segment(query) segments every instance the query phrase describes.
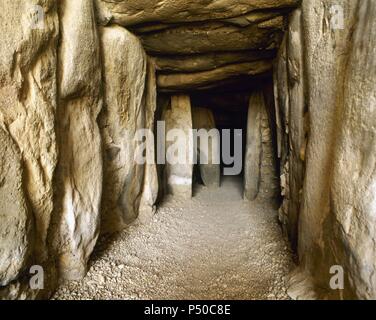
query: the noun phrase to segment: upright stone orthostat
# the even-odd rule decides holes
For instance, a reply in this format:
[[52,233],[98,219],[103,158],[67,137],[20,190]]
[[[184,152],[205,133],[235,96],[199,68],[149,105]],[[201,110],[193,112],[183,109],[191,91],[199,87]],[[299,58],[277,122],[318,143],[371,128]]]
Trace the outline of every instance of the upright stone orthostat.
[[251,94],[248,113],[247,134],[247,139],[244,166],[244,199],[253,201],[259,196],[266,198],[275,199],[278,182],[275,173],[275,167],[271,134],[263,91],[259,90]]
[[171,194],[180,198],[192,198],[192,192],[193,160],[193,146],[192,119],[190,97],[186,95],[178,95],[171,98],[171,110],[167,110],[165,113],[166,129],[166,159],[167,161],[165,171],[166,175],[167,189]]
[[54,240],[57,253],[61,277],[68,279],[80,279],[86,274],[87,262],[94,248],[99,233],[100,215],[100,204],[102,192],[102,152],[101,139],[97,119],[103,103],[102,98],[102,79],[99,40],[95,21],[93,4],[91,0],[64,0],[60,2],[61,44],[59,51],[59,86],[60,98],[58,112],[58,124],[60,143],[60,155],[56,189],[57,202]]
[[193,128],[197,130],[199,138],[196,148],[198,163],[202,180],[205,186],[210,187],[219,187],[220,183],[220,137],[216,127],[214,116],[211,110],[206,108],[192,108],[193,122]]
[[[104,191],[102,201],[102,232],[112,232],[121,230],[128,224],[134,221],[138,216],[143,189],[144,171],[144,164],[137,164],[135,157],[138,143],[136,135],[137,130],[145,128],[145,120],[146,98],[152,103],[153,97],[147,96],[146,87],[147,58],[140,42],[136,37],[124,28],[117,26],[100,28],[104,70],[105,96],[105,105],[100,117],[100,124],[104,148]],[[151,110],[155,107],[150,105]]]
[[[144,177],[143,192],[140,206],[139,219],[142,222],[147,222],[150,220],[156,209],[155,205],[158,197],[159,187],[157,167],[156,163],[146,163]],[[157,105],[157,98],[156,75],[155,64],[152,59],[148,58],[148,65],[146,83],[146,110],[145,129],[149,130],[154,133],[155,116]],[[153,156],[151,160],[155,161],[156,159],[155,141],[154,136],[145,141],[147,152],[151,152]]]
[[278,120],[279,154],[281,166],[281,180],[282,190],[284,198],[283,203],[279,211],[280,219],[283,225],[284,230],[292,244],[294,251],[297,247],[299,214],[304,177],[304,168],[306,141],[306,106],[304,94],[305,90],[303,46],[303,40],[301,31],[302,25],[302,14],[301,9],[297,9],[291,14],[288,31],[282,44],[276,64],[275,73],[275,89],[276,105],[277,109],[276,113]]
[[261,165],[262,147],[261,130],[262,114],[265,104],[262,92],[261,91],[251,94],[248,113],[247,136],[246,151],[244,165],[244,198],[251,201],[256,199],[259,192],[261,176]]

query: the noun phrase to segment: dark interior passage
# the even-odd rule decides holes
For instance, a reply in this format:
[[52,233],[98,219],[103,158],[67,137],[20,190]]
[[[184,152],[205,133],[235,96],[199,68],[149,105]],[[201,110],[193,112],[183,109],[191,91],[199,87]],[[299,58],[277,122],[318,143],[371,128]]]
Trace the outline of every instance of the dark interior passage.
[[[235,143],[240,143],[235,138],[235,129],[237,134],[241,133],[241,170],[237,175],[241,178],[237,180],[247,189],[253,182],[255,191],[268,198],[279,198],[279,171],[276,136],[276,125],[274,111],[274,104],[273,87],[270,81],[265,80],[253,84],[253,88],[246,89],[240,85],[222,86],[216,89],[196,91],[190,94],[192,109],[203,108],[210,110],[215,120],[215,127],[219,130],[221,141],[220,145],[221,157],[220,172],[222,181],[224,174],[224,169],[232,168],[235,164],[226,164],[224,160],[223,135],[223,130],[230,130],[231,134],[230,141],[230,157],[239,154],[239,150],[235,150]],[[197,164],[194,171],[194,182],[205,184],[200,177],[200,171]]]
[[[192,94],[191,99],[193,107],[198,107],[210,109],[212,111],[215,121],[216,127],[220,132],[220,136],[222,139],[222,130],[227,129],[231,129],[231,136],[230,140],[231,144],[231,155],[234,155],[234,129],[242,129],[242,152],[243,150],[242,158],[244,158],[244,153],[246,142],[247,118],[249,99],[249,93],[245,92],[229,92],[207,91],[197,92]],[[221,173],[223,174],[223,168],[230,165],[224,163],[221,156]],[[222,156],[222,140],[221,142],[221,154]]]

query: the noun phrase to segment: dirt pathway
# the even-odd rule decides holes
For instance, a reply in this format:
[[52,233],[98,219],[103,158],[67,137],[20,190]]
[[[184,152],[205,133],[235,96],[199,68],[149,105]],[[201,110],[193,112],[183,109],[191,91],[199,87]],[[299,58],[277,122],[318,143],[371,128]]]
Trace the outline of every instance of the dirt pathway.
[[90,270],[84,281],[67,283],[61,286],[55,295],[54,299],[246,299],[287,299],[284,278],[293,267],[292,258],[277,222],[277,213],[270,204],[259,201],[252,203],[243,201],[241,195],[241,184],[237,178],[226,178],[219,189],[213,191],[201,186],[196,191],[196,195],[191,201],[181,202],[169,199],[160,208],[150,224],[130,227],[117,235],[101,239],[92,260]]

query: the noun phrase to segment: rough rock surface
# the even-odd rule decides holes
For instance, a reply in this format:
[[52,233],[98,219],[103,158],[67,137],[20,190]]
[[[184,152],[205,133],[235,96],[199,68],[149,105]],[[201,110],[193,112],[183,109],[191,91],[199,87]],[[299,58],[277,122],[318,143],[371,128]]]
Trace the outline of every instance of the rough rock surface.
[[[213,134],[211,132],[212,129],[216,129],[216,126],[214,116],[211,110],[206,108],[198,108],[196,107],[192,109],[193,128],[199,131],[202,129],[207,133],[208,140],[203,142],[201,140],[197,141],[198,145],[197,146],[198,164],[200,171],[201,178],[205,186],[210,187],[219,187],[221,175],[220,160],[220,138],[219,134],[214,134],[219,132],[215,130]],[[206,133],[201,136],[206,139]]]
[[233,78],[242,75],[253,76],[266,73],[272,70],[272,60],[267,60],[263,61],[258,61],[246,63],[228,65],[208,71],[204,71],[195,73],[184,73],[164,74],[158,75],[158,86],[161,90],[178,91],[190,90],[204,87],[214,83]]
[[242,202],[241,180],[233,177],[225,177],[221,188],[211,189],[201,186],[197,191],[195,197],[187,201],[182,201],[170,196],[159,209],[149,225],[135,225],[114,236],[103,238],[98,245],[98,250],[94,255],[90,270],[83,281],[67,283],[60,287],[53,298],[58,299],[235,299],[288,299],[286,292],[286,276],[293,267],[292,257],[287,244],[283,239],[276,218],[277,213],[267,201]]
[[[299,211],[299,233],[292,236],[298,241],[298,251],[301,265],[292,277],[289,293],[295,298],[375,298],[375,252],[374,248],[375,176],[374,138],[375,134],[375,88],[373,79],[375,72],[375,58],[376,43],[370,32],[375,27],[376,5],[373,1],[343,1],[341,9],[345,13],[343,26],[338,18],[339,9],[333,11],[331,6],[338,5],[336,1],[319,2],[313,1],[303,1],[301,15],[299,11],[294,14],[290,23],[289,37],[280,55],[277,79],[278,109],[283,115],[281,123],[288,123],[287,137],[290,141],[291,153],[282,148],[280,155],[290,157],[283,179],[289,198],[282,211],[288,212],[294,197],[302,196]],[[344,290],[333,290],[330,286],[331,266],[341,266],[344,271]],[[301,174],[297,160],[306,162],[303,188],[298,190]],[[287,224],[296,225],[296,215],[287,214]],[[308,132],[309,141],[306,150],[302,137]],[[304,41],[304,54],[301,58],[299,41]],[[283,92],[289,92],[289,97],[284,96]],[[302,102],[302,89],[305,94]]]
[[[266,21],[272,21],[273,19],[285,14],[291,10],[285,9],[274,9],[272,10],[260,10],[252,12],[239,16],[230,18],[220,19],[214,19],[217,21],[221,21],[221,22],[230,26],[234,26],[243,28],[255,24],[262,23],[261,26],[266,26],[264,25],[269,23]],[[134,33],[141,36],[145,34],[150,34],[150,33],[163,31],[168,29],[172,29],[178,26],[183,23],[187,24],[186,22],[176,23],[165,23],[153,22],[155,23],[150,23],[134,25],[127,27]],[[199,25],[205,22],[192,22],[191,25]],[[105,19],[100,22],[105,24],[108,23],[104,20],[107,18],[101,17]],[[212,19],[206,21],[212,21]]]
[[[13,196],[19,199],[13,206],[19,206],[18,214],[13,210],[0,217],[0,226],[5,227],[9,222],[8,218],[10,214],[14,217],[14,228],[18,219],[20,232],[25,232],[22,239],[7,242],[14,250],[17,242],[18,258],[14,257],[13,271],[2,275],[2,284],[6,284],[10,280],[15,278],[19,269],[25,262],[18,261],[25,253],[26,246],[35,261],[43,266],[48,258],[47,236],[53,209],[53,176],[57,160],[57,145],[55,135],[55,115],[57,102],[56,83],[56,50],[59,31],[56,1],[51,0],[43,1],[34,1],[33,5],[39,5],[44,11],[43,29],[37,29],[38,25],[34,24],[30,18],[35,12],[35,7],[28,2],[16,0],[7,0],[2,2],[0,13],[0,127],[5,128],[11,137],[4,138],[2,148],[8,148],[4,155],[11,156],[13,151],[13,160],[9,158],[0,175],[4,177],[10,173],[9,161],[14,161],[14,187],[22,185],[24,196],[20,195],[21,189],[14,190]],[[22,281],[14,280],[10,296],[17,297],[25,293],[26,288],[21,285]],[[34,228],[28,232],[25,217],[26,212],[22,201],[26,202],[30,210],[28,219],[34,220]],[[0,183],[11,188],[11,182],[7,180]],[[16,170],[17,164],[22,166],[22,171]],[[3,291],[8,289],[3,287],[0,291],[0,297]],[[8,205],[0,205],[3,211]],[[38,290],[34,290],[34,296],[38,294]],[[10,248],[3,248],[9,253]],[[16,230],[7,229],[11,233]],[[23,172],[21,179],[19,172]],[[12,195],[8,194],[7,199]]]
[[261,174],[262,146],[261,124],[262,120],[262,114],[265,108],[264,97],[262,92],[256,92],[251,95],[249,104],[247,130],[247,138],[245,154],[244,169],[244,198],[251,201],[256,199],[258,195],[260,186]]
[[214,52],[222,52],[238,50],[249,50],[253,49],[262,50],[260,49],[268,50],[277,48],[281,39],[282,34],[283,22],[281,17],[278,21],[275,17],[272,23],[265,27],[253,24],[247,27],[242,28],[217,22],[213,22],[202,25],[192,25],[186,26],[184,25],[154,33],[141,35],[142,41],[146,50],[153,54],[192,54]]
[[112,21],[125,26],[141,24],[151,22],[166,22],[171,23],[193,21],[201,21],[231,18],[246,15],[253,11],[263,9],[278,9],[296,6],[299,0],[255,0],[251,1],[245,0],[227,0],[223,1],[213,0],[194,0],[196,1],[186,0],[121,0],[116,2],[108,0],[96,0],[99,13],[99,18],[104,22]]
[[102,201],[102,232],[109,232],[120,230],[126,225],[137,218],[141,199],[144,175],[144,165],[137,163],[135,157],[138,143],[136,135],[137,130],[145,127],[145,93],[147,62],[147,58],[139,40],[132,34],[123,28],[118,26],[101,28],[101,38],[103,54],[105,90],[105,106],[100,118],[100,125],[104,143],[104,169],[104,182],[105,188]]
[[297,230],[293,227],[298,225],[298,220],[294,224],[294,219],[289,217],[289,204],[291,195],[289,188],[289,179],[293,174],[290,175],[289,164],[289,156],[290,150],[288,133],[289,131],[289,108],[290,108],[288,91],[289,92],[287,75],[287,47],[286,45],[287,37],[285,37],[281,45],[274,67],[274,91],[276,114],[277,153],[280,163],[280,171],[281,193],[283,199],[282,204],[279,210],[279,219],[282,224],[285,233],[292,243],[294,248],[296,249],[297,243]]
[[58,126],[60,141],[60,155],[57,176],[56,194],[58,201],[56,211],[54,242],[55,248],[59,256],[58,263],[61,276],[68,279],[79,279],[85,275],[87,261],[95,245],[99,233],[100,213],[100,204],[102,192],[102,152],[100,132],[97,123],[97,118],[103,104],[101,83],[102,79],[100,51],[92,1],[88,0],[65,0],[60,2],[61,44],[59,51],[59,86],[60,98],[58,112]]
[[247,130],[247,137],[245,153],[244,174],[244,198],[251,201],[255,200],[258,196],[271,199],[275,198],[278,185],[278,180],[276,177],[276,169],[274,160],[271,131],[264,94],[263,90],[257,90],[251,94],[249,102]]
[[[165,115],[166,131],[166,180],[168,192],[180,198],[192,198],[193,157],[194,152],[193,147],[193,135],[192,131],[193,127],[190,97],[186,95],[171,96],[171,109],[166,111]],[[175,129],[180,130],[177,133]]]
[[282,173],[282,177],[285,200],[283,205],[280,210],[281,220],[285,225],[286,231],[293,247],[296,248],[300,205],[304,176],[304,168],[307,128],[307,121],[306,117],[307,113],[304,95],[304,91],[306,88],[306,82],[304,78],[303,41],[301,30],[302,9],[297,9],[291,14],[289,26],[285,41],[283,42],[279,59],[280,69],[276,75],[276,91],[277,103],[281,105],[277,112],[280,121],[279,128],[280,144],[282,140],[283,131],[289,135],[288,146],[284,145],[287,150],[280,151]]
[[261,137],[262,147],[261,145],[262,153],[261,157],[260,178],[259,191],[258,196],[267,199],[272,202],[277,199],[279,192],[279,180],[277,176],[276,159],[273,145],[272,130],[270,123],[270,119],[268,115],[267,109],[264,108],[263,112],[261,114]]
[[20,152],[8,133],[0,127],[0,215],[1,219],[0,228],[0,286],[4,286],[16,278],[25,266],[30,255],[31,243],[31,217],[26,202],[22,180],[23,171]]
[[[362,299],[376,299],[376,279],[375,275],[376,263],[376,249],[375,245],[376,237],[376,143],[376,89],[375,85],[376,63],[376,40],[372,33],[376,26],[376,2],[368,0],[360,2],[357,13],[357,20],[344,84],[343,111],[340,115],[341,126],[335,150],[333,174],[330,199],[333,205],[332,209],[334,214],[333,227],[341,245],[337,246],[341,253],[335,257],[340,260],[348,271],[347,279],[350,286],[346,292],[348,298],[353,291],[355,297]],[[346,253],[346,249],[354,253],[351,257]],[[332,239],[327,239],[329,245]]]
[[[58,25],[55,1],[36,1],[36,4],[43,4],[43,8],[46,12],[43,30],[31,29],[28,17],[31,13],[32,7],[23,1],[7,1],[6,5],[1,9],[1,29],[0,96],[0,120],[9,132],[21,151],[25,167],[25,187],[36,222],[36,230],[35,235],[37,255],[42,259],[46,258],[46,238],[53,207],[52,198],[53,194],[52,179],[57,159],[55,132],[54,126],[56,103],[56,44],[58,32]],[[21,26],[19,32],[15,32],[14,25]]]
[[246,51],[232,52],[216,52],[204,54],[173,56],[157,56],[154,58],[158,69],[162,74],[177,73],[182,73],[208,71],[231,64],[236,64],[261,60],[266,59],[272,59],[276,54],[275,50],[267,50],[263,51],[255,50]]
[[[256,69],[246,63],[263,60],[264,65],[268,63],[268,59],[273,58],[282,38],[285,27],[285,18],[290,11],[300,3],[296,0],[281,0],[242,2],[232,0],[224,1],[161,1],[143,2],[125,1],[114,2],[103,0],[96,0],[99,22],[103,24],[116,23],[129,28],[141,39],[144,47],[148,54],[156,58],[157,66],[162,74],[157,81],[161,90],[178,91],[200,88],[206,88],[210,85],[219,86],[223,80],[233,77],[240,77],[249,72],[253,75],[265,72],[264,68]],[[208,72],[193,75],[189,72]],[[171,71],[179,74],[165,75]]]
[[[327,5],[319,2],[303,1],[302,10],[302,24],[301,31],[305,40],[305,72],[308,89],[305,102],[308,106],[310,123],[309,139],[306,153],[307,161],[299,221],[298,246],[301,262],[301,267],[307,274],[308,278],[311,274],[317,286],[327,291],[324,295],[335,296],[343,293],[343,291],[331,290],[329,286],[330,276],[329,271],[332,265],[343,265],[344,260],[336,258],[336,253],[332,251],[332,245],[328,246],[328,242],[337,243],[339,239],[333,234],[332,214],[331,205],[330,192],[331,168],[333,164],[333,148],[336,143],[336,133],[338,129],[338,123],[336,118],[337,108],[340,104],[337,94],[342,95],[342,87],[346,69],[346,56],[351,43],[348,41],[355,16],[357,2],[346,1],[344,9],[347,13],[344,30],[332,30],[330,25],[331,15],[326,7],[337,3],[329,1]],[[322,29],[324,23],[326,29]],[[345,286],[349,291],[349,285]]]

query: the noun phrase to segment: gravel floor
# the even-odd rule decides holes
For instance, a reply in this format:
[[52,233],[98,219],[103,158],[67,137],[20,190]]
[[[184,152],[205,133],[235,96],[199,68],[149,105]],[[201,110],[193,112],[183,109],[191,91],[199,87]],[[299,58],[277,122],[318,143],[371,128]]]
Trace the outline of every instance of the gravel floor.
[[193,200],[180,202],[172,199],[166,199],[149,225],[134,225],[120,233],[100,240],[93,256],[88,274],[82,281],[61,284],[53,299],[288,299],[284,279],[293,267],[292,256],[284,239],[277,221],[277,212],[266,201],[246,202],[242,200],[240,180],[234,178],[226,178],[218,190],[210,190],[202,186],[197,187]]

